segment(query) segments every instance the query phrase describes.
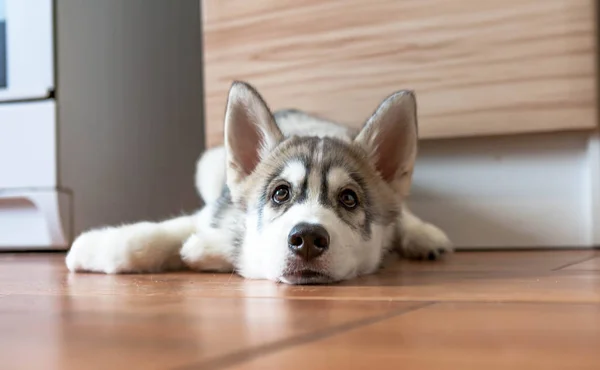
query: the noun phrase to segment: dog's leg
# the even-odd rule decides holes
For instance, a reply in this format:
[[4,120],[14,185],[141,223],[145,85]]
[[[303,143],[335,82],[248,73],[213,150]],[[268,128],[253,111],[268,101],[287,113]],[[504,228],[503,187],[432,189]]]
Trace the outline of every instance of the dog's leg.
[[412,259],[425,259],[434,260],[446,253],[452,252],[453,248],[451,242],[447,236],[442,230],[435,226],[422,220],[416,216],[405,206],[403,206],[401,218],[399,224],[399,232],[401,240],[399,247],[399,251],[402,256]]
[[195,233],[186,240],[180,252],[182,261],[191,269],[201,271],[229,272],[234,271],[234,264],[243,232],[244,214],[232,205],[228,191],[224,191],[218,201],[205,207],[197,216],[195,223]]
[[158,272],[169,270],[180,269],[184,266],[179,253],[182,244],[195,230],[195,215],[176,218],[161,222],[141,222],[127,225],[91,230],[80,235],[73,244],[66,258],[67,267],[72,271],[84,271],[112,273]]

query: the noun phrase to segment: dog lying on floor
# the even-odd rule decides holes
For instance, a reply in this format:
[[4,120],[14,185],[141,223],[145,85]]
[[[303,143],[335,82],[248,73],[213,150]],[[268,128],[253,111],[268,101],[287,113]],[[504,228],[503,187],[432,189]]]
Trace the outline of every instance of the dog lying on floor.
[[86,231],[76,239],[65,260],[69,270],[111,273],[156,272],[186,268],[201,271],[236,272],[249,279],[266,279],[291,284],[331,283],[377,272],[385,256],[395,251],[410,259],[435,259],[452,250],[451,243],[443,231],[413,215],[403,203],[410,187],[417,150],[417,112],[415,96],[409,91],[399,91],[385,99],[359,132],[338,124],[294,110],[280,111],[273,114],[256,90],[246,83],[236,82],[231,85],[226,109],[224,146],[206,151],[197,164],[196,185],[206,204],[198,213],[160,222],[145,222]]

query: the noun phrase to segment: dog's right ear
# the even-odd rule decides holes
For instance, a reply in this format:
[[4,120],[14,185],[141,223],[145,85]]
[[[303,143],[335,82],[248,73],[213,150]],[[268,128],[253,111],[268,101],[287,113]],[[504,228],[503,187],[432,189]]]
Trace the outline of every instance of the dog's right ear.
[[227,163],[227,185],[233,191],[238,184],[247,176],[252,173],[260,161],[283,140],[283,136],[275,121],[271,112],[259,93],[249,84],[241,82],[234,82],[231,87],[229,93],[225,116],[225,143]]
[[412,91],[402,90],[391,95],[382,102],[374,113],[368,120],[354,141],[364,148],[371,158],[375,167],[385,181],[389,182],[401,195],[407,195],[410,187],[413,169],[416,158],[418,139],[416,98]]

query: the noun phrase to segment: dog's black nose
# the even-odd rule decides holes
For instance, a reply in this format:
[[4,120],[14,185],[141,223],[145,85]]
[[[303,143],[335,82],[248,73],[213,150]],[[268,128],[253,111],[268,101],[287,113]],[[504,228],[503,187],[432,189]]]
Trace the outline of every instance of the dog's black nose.
[[308,261],[319,256],[328,249],[330,237],[325,228],[320,225],[316,224],[300,223],[292,229],[288,237],[288,243],[289,247],[295,254]]

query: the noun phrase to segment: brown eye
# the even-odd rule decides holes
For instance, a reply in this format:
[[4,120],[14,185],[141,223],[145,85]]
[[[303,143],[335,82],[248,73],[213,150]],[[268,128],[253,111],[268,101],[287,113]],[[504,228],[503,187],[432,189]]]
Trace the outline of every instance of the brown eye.
[[290,196],[290,190],[288,186],[286,185],[279,185],[274,191],[272,195],[272,200],[277,204],[281,204],[289,200]]
[[345,208],[350,209],[355,209],[358,204],[358,198],[355,192],[349,189],[346,189],[339,193],[339,200],[340,202]]

